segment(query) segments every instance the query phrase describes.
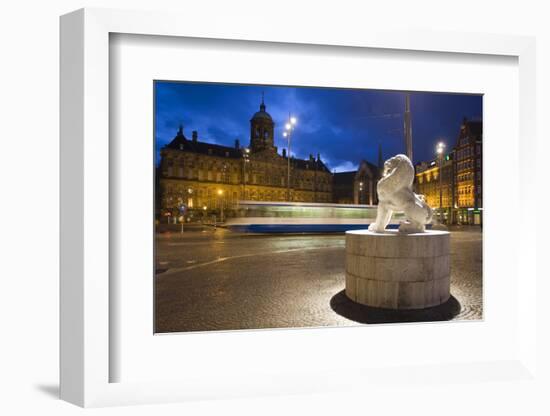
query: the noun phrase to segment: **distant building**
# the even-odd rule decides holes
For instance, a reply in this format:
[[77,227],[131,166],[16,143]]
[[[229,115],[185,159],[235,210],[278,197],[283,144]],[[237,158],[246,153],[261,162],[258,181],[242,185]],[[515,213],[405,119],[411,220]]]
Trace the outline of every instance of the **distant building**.
[[[441,201],[442,215],[444,223],[461,224],[481,224],[483,207],[482,202],[482,121],[469,120],[465,118],[462,122],[455,146],[450,153],[444,156],[442,171],[442,196]],[[429,205],[436,210],[436,219],[440,208],[439,159],[426,162],[422,162],[416,165],[416,186],[418,193],[423,194]]]
[[344,204],[363,204],[372,205],[377,204],[377,196],[376,185],[379,178],[379,169],[374,165],[366,161],[362,161],[357,171],[340,172],[333,175],[333,202]]
[[456,221],[459,223],[470,224],[480,224],[482,220],[482,121],[470,121],[465,118],[462,123],[454,152],[455,174]]
[[176,216],[182,210],[211,210],[230,206],[240,200],[273,201],[330,202],[332,198],[332,175],[321,159],[319,153],[304,160],[290,157],[290,198],[287,198],[288,156],[285,148],[280,155],[274,143],[274,123],[262,99],[259,111],[254,114],[250,121],[250,148],[242,148],[237,139],[233,147],[214,144],[199,140],[198,133],[193,131],[191,141],[186,137],[181,126],[172,141],[161,149],[158,182],[161,215]]
[[[422,162],[416,165],[416,188],[418,193],[424,195],[427,204],[434,209],[434,218],[443,223],[448,224],[453,222],[453,208],[455,204],[454,197],[455,182],[454,165],[451,154],[443,156],[443,160],[435,159],[428,162]],[[440,170],[443,176],[440,179]]]

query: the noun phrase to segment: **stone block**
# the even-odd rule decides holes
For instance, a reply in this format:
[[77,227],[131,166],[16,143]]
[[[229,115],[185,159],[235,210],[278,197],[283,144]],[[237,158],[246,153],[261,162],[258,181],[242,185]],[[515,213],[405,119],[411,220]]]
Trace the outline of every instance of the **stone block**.
[[356,282],[357,278],[353,275],[349,273],[346,272],[345,288],[345,292],[347,297],[354,301],[356,301],[357,296],[356,295]]
[[[428,231],[424,233],[410,234],[401,234],[394,230],[388,230],[384,233],[376,233],[365,230],[355,230],[346,232],[346,248],[351,254],[364,255],[375,257],[409,258],[420,257],[433,257],[448,254],[450,251],[450,241],[448,232],[444,231]],[[425,237],[428,233],[430,237]]]
[[435,286],[434,287],[434,292],[438,300],[438,304],[444,303],[449,299],[450,295],[450,275],[434,281]]
[[353,301],[370,306],[397,309],[415,309],[438,305],[448,300],[450,293],[450,234],[445,231],[430,231],[414,234],[400,234],[396,232],[376,233],[364,230],[346,232],[346,293]]

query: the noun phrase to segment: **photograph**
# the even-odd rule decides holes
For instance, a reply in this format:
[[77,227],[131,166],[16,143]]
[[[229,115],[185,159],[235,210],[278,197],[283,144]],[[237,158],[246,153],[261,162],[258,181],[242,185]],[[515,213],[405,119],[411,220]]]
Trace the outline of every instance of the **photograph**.
[[331,327],[420,322],[483,320],[482,238],[483,234],[483,171],[482,167],[483,95],[446,92],[403,91],[302,86],[262,85],[154,80],[154,139],[155,192],[154,309],[155,333],[161,333]]

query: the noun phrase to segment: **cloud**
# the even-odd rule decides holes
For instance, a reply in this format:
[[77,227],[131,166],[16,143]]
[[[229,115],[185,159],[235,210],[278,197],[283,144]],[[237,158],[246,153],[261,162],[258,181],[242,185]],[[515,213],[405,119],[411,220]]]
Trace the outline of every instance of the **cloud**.
[[[290,113],[299,119],[292,137],[291,152],[302,158],[321,153],[322,160],[336,169],[346,169],[364,159],[373,162],[377,161],[379,143],[386,158],[404,151],[404,141],[401,133],[404,105],[404,96],[403,92],[348,89],[288,87],[205,83],[157,82],[155,86],[156,120],[155,136],[159,147],[173,139],[181,122],[184,127],[184,132],[189,138],[192,130],[197,130],[201,140],[232,146],[237,137],[244,146],[249,144],[250,118],[259,108],[263,93],[266,106],[275,123],[275,143],[280,149],[287,147],[287,141],[283,136],[284,126]],[[413,120],[413,141],[415,161],[433,159],[433,144],[442,137],[449,147],[453,147],[463,117],[481,117],[482,96],[451,94],[411,93],[411,105]]]
[[334,172],[341,172],[352,171],[357,170],[358,166],[359,165],[348,161],[346,161],[333,167],[332,170]]

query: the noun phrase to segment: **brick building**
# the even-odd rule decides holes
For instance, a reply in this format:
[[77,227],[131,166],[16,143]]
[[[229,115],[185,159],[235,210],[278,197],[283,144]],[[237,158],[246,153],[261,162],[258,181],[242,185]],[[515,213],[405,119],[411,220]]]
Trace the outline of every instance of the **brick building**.
[[[441,186],[439,181],[440,159],[435,159],[428,162],[422,162],[416,165],[416,186],[417,192],[424,195],[428,204],[435,210],[436,218],[441,214],[442,222],[449,224],[481,224],[483,207],[482,202],[482,121],[463,119],[455,145],[450,152],[443,156]],[[440,188],[441,190],[441,211],[440,208]]]
[[[454,167],[451,153],[443,157],[442,160],[437,159],[427,162],[422,162],[416,165],[416,191],[424,196],[428,205],[434,209],[434,218],[445,224],[452,222],[453,208],[455,204],[454,195],[455,184],[454,183]],[[443,173],[440,179],[440,172]]]
[[481,224],[482,220],[483,201],[482,200],[482,121],[469,121],[465,119],[462,123],[454,152],[456,214],[456,223]]

